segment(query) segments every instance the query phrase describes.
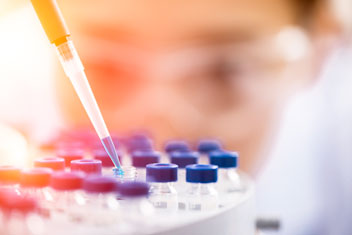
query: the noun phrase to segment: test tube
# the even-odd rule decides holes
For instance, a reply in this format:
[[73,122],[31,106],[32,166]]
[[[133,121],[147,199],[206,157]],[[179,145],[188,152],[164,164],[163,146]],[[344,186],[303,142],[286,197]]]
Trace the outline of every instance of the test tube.
[[157,210],[161,212],[165,212],[172,213],[177,211],[178,207],[178,194],[173,184],[177,181],[177,171],[178,167],[176,164],[164,163],[156,163],[154,164],[148,164],[146,167],[146,179],[150,184],[150,192],[149,199]]
[[218,167],[214,165],[194,164],[196,165],[188,165],[186,168],[186,178],[188,185],[187,193],[186,197],[187,203],[187,209],[190,211],[199,211],[197,212],[206,211],[211,211],[217,209],[219,205],[218,193],[214,186],[217,181],[217,173]]

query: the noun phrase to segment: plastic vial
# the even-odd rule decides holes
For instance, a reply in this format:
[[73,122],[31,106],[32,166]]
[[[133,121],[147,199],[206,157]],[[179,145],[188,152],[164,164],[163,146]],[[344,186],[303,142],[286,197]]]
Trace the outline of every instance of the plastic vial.
[[[115,168],[115,166],[111,159],[105,150],[106,149],[95,149],[92,154],[94,158],[94,159],[99,160],[102,162],[102,174],[108,176],[113,176],[114,172],[113,173],[113,168]],[[121,163],[121,154],[122,153],[118,152],[118,156]]]
[[200,159],[200,164],[209,164],[209,159],[208,157],[209,153],[213,152],[214,151],[218,151],[222,149],[220,141],[213,139],[205,139],[199,141],[197,147],[198,152],[202,153],[201,154]]
[[19,193],[18,188],[19,190],[19,186],[21,170],[18,168],[12,166],[8,166],[4,165],[6,166],[0,166],[0,189],[11,189],[18,192]]
[[135,167],[129,166],[122,166],[123,174],[120,173],[120,169],[116,168],[114,168],[112,169],[113,173],[113,175],[118,182],[121,183],[132,181],[135,181],[137,178],[137,171]]
[[32,196],[36,198],[39,202],[45,212],[49,213],[49,210],[53,207],[54,198],[52,192],[48,186],[49,186],[51,180],[51,176],[53,172],[51,168],[31,168],[33,169],[23,170],[21,173],[20,183],[21,187],[21,193],[25,196]]
[[119,220],[118,215],[119,203],[117,199],[117,181],[112,177],[92,175],[84,180],[83,184],[83,188],[86,193],[86,202],[85,204],[86,220],[90,223],[94,225],[108,225],[116,223]]
[[214,165],[195,164],[186,166],[186,180],[188,184],[187,192],[186,196],[187,204],[187,209],[191,211],[207,211],[216,210],[218,207],[218,194],[214,186],[217,181],[217,173],[218,167]]
[[219,167],[219,178],[217,188],[220,193],[231,193],[242,192],[244,189],[237,170],[238,162],[238,153],[236,152],[220,151],[216,151],[209,154],[210,163]]
[[132,159],[132,164],[137,170],[137,180],[141,181],[145,181],[146,179],[146,165],[154,163],[159,163],[160,161],[161,155],[159,152],[153,151],[136,151],[131,154]]
[[57,212],[56,216],[56,220],[62,219],[66,222],[78,222],[82,220],[82,209],[85,203],[85,198],[82,189],[84,174],[81,172],[62,172],[54,172],[51,179],[51,188],[55,190],[54,198],[55,202],[54,207],[55,212]]
[[171,153],[170,154],[170,159],[171,163],[178,165],[178,180],[175,185],[175,187],[178,193],[179,205],[179,209],[183,210],[186,209],[186,200],[184,196],[186,193],[187,184],[186,181],[186,169],[185,169],[187,165],[197,164],[199,159],[199,153],[197,152],[173,152]]
[[153,215],[155,214],[155,210],[153,206],[147,198],[149,194],[149,185],[145,182],[136,181],[134,182],[129,182],[123,183],[118,185],[118,193],[120,198],[121,206],[121,211],[125,212],[122,217],[123,221],[121,224],[121,233],[138,234],[142,232],[146,227],[150,227],[151,224],[155,222]]
[[199,160],[199,153],[197,152],[191,151],[193,152],[174,152],[170,153],[170,162],[174,164],[178,165],[178,180],[177,184],[181,184],[184,186],[186,182],[186,171],[185,169],[187,165],[190,165],[197,164]]
[[101,175],[102,173],[102,163],[100,160],[90,159],[83,159],[79,160],[75,160],[71,161],[71,171],[79,171],[84,172],[84,173],[89,175],[92,174]]
[[61,148],[63,149],[58,149],[56,152],[56,156],[65,160],[65,165],[66,167],[70,167],[71,161],[74,160],[79,160],[84,158],[85,151],[81,148]]
[[178,168],[176,164],[164,163],[155,163],[153,164],[148,164],[146,168],[146,178],[150,185],[150,190],[149,199],[150,201],[158,211],[169,212],[176,212],[178,208],[178,195],[173,183],[177,181],[177,170]]
[[63,158],[53,157],[48,157],[44,158],[36,159],[34,162],[34,166],[36,167],[40,167],[49,168],[53,170],[54,171],[60,171],[65,169],[65,161]]
[[0,230],[0,234],[15,235],[21,234],[30,235],[40,235],[45,234],[45,225],[44,220],[38,213],[37,201],[34,199],[36,198],[15,194],[17,193],[6,191],[5,193],[3,190],[0,194],[1,222]]

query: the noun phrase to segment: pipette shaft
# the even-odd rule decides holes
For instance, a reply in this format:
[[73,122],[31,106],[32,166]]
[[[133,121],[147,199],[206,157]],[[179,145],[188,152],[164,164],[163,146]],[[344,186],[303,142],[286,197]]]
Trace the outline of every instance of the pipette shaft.
[[59,59],[67,76],[68,76],[92,123],[108,154],[117,168],[122,169],[117,155],[116,150],[103,118],[96,101],[86,76],[83,66],[76,50],[70,38],[70,34],[61,13],[55,0],[31,0],[33,6],[44,29],[51,43],[55,44]]

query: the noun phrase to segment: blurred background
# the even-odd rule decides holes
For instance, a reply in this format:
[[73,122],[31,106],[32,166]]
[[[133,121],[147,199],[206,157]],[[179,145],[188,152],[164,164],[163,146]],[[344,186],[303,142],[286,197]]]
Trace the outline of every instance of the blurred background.
[[[59,4],[66,19],[86,70],[88,78],[110,131],[123,135],[135,130],[148,129],[160,146],[166,139],[180,138],[192,141],[208,137],[220,139],[228,149],[239,151],[241,168],[253,176],[257,184],[257,203],[259,215],[279,217],[283,223],[279,234],[352,234],[352,225],[348,222],[352,215],[352,144],[352,79],[352,2],[348,0],[300,0],[166,1],[104,1],[60,0]],[[46,37],[29,1],[16,0],[0,0],[0,164],[26,165],[31,149],[50,140],[64,130],[91,127],[78,99],[58,63],[55,52]]]

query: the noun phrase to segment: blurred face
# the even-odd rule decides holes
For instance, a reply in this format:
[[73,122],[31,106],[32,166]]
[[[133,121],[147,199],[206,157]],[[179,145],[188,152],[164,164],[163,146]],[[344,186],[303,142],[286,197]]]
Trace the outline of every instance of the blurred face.
[[[309,53],[302,49],[307,49],[302,31],[287,28],[295,24],[296,14],[290,1],[274,0],[230,0],[212,1],[208,0],[168,1],[107,0],[95,1],[76,0],[63,2],[61,6],[84,65],[92,88],[110,130],[120,133],[127,133],[132,130],[147,129],[151,131],[158,142],[173,138],[181,138],[193,141],[201,138],[214,137],[222,140],[228,149],[240,151],[241,163],[246,170],[261,163],[257,159],[270,142],[280,109],[290,93],[306,79],[310,65],[307,61]],[[62,73],[58,80],[60,100],[69,123],[75,126],[91,125],[69,82]]]

